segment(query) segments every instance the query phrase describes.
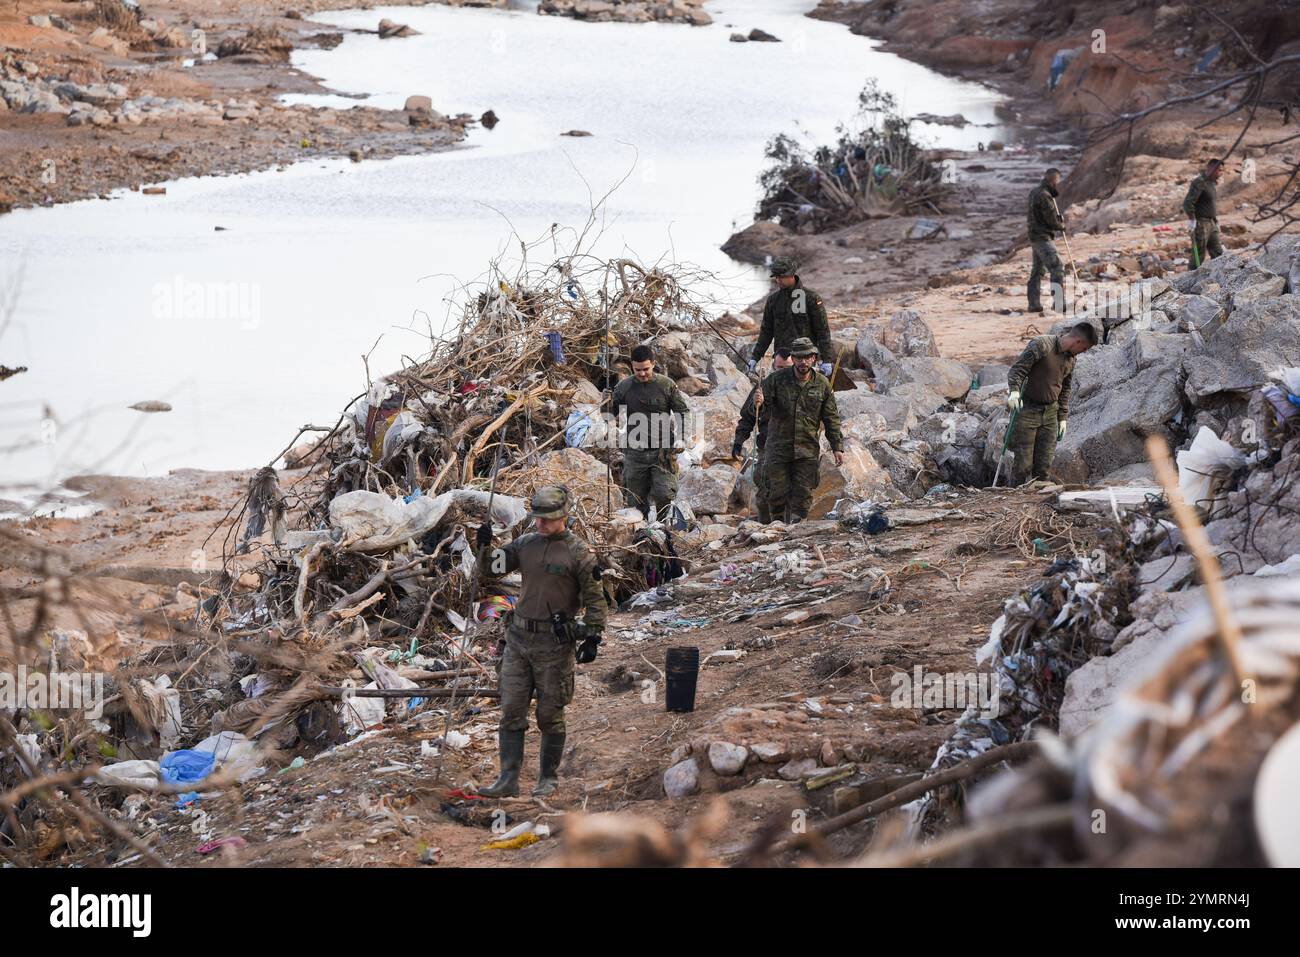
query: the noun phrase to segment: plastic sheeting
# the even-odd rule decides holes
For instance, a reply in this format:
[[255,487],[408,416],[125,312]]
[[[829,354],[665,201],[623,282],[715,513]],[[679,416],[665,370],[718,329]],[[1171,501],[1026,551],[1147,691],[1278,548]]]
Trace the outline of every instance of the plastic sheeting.
[[[470,489],[455,489],[432,498],[421,496],[407,502],[379,493],[362,490],[345,493],[334,498],[330,504],[330,524],[341,529],[351,551],[370,552],[391,550],[410,540],[419,538],[438,525],[453,504],[486,507],[490,492]],[[511,529],[528,515],[524,502],[516,497],[497,494],[492,500],[492,522]]]
[[1205,509],[1211,505],[1211,490],[1215,477],[1246,466],[1248,461],[1244,454],[1217,436],[1210,428],[1202,426],[1197,433],[1190,448],[1176,454],[1180,492],[1184,501],[1193,506]]

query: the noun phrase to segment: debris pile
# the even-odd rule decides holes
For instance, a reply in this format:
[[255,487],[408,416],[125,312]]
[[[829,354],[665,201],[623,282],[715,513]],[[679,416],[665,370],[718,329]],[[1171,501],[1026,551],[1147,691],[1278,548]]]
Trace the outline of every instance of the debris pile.
[[771,164],[761,177],[762,194],[755,218],[760,221],[775,219],[782,227],[804,233],[822,232],[877,216],[897,213],[938,212],[946,190],[939,167],[911,137],[908,120],[899,113],[896,98],[880,89],[873,79],[859,95],[859,111],[854,126],[841,128],[837,142],[808,149],[789,134],[777,134],[767,145],[765,155]]

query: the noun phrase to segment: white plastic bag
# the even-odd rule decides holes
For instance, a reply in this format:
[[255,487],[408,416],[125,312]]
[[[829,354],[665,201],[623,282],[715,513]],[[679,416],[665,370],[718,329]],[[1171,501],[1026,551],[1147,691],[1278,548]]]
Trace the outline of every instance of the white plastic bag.
[[1202,426],[1197,433],[1190,448],[1176,454],[1180,492],[1185,502],[1197,508],[1208,509],[1211,505],[1211,487],[1216,476],[1244,467],[1248,463],[1245,455],[1217,436],[1210,428]]
[[421,496],[408,503],[374,492],[358,490],[340,495],[332,500],[329,508],[331,525],[341,528],[346,539],[354,539],[349,548],[355,552],[384,551],[394,548],[411,539],[420,537],[435,526],[449,507],[451,501],[444,496],[432,498]]
[[143,678],[137,686],[149,710],[149,716],[159,734],[159,743],[164,750],[170,750],[183,734],[183,724],[179,693],[172,685],[170,677],[164,674],[152,681]]
[[[357,697],[345,695],[340,705],[340,711],[346,733],[351,737],[382,725],[385,717],[385,706],[383,697]],[[375,681],[363,686],[366,689],[375,689],[379,686]],[[351,687],[352,683],[348,680],[343,686]]]
[[161,780],[160,763],[154,760],[129,760],[101,767],[92,780],[107,786],[119,786],[149,789],[158,786]]

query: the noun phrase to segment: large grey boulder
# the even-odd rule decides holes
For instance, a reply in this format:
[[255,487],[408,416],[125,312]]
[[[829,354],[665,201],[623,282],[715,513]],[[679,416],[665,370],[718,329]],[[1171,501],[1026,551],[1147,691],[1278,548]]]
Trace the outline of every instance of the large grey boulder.
[[730,449],[741,407],[748,396],[750,388],[748,381],[742,378],[733,383],[731,389],[717,390],[708,395],[694,396],[688,402],[691,415],[686,419],[688,447],[705,440],[718,455],[726,455]]
[[1300,270],[1300,236],[1296,235],[1279,234],[1271,239],[1268,244],[1258,255],[1256,260],[1259,266],[1275,274],[1288,278],[1288,290],[1290,294],[1296,294]]
[[958,400],[964,397],[970,390],[973,375],[969,367],[956,360],[938,357],[908,357],[899,360],[897,370],[893,372],[886,384],[892,394],[899,385],[907,383],[917,383],[946,399]]
[[1134,369],[1139,372],[1153,366],[1175,367],[1181,363],[1183,355],[1195,346],[1191,336],[1182,334],[1172,334],[1153,332],[1138,332],[1127,345],[1130,361]]
[[870,334],[857,339],[856,352],[859,365],[877,382],[886,383],[895,378],[898,367],[898,359],[893,352],[881,344]]
[[873,459],[887,471],[892,482],[897,489],[912,498],[920,497],[935,483],[938,473],[931,455],[930,446],[924,441],[907,437],[899,433],[882,433],[867,443],[867,448]]
[[856,438],[845,438],[844,465],[836,466],[832,455],[828,452],[823,454],[819,462],[820,478],[809,513],[810,518],[821,518],[831,511],[837,501],[844,498],[879,501],[902,498],[889,473],[875,458],[865,442]]
[[978,369],[976,375],[978,382],[978,388],[982,390],[990,386],[1007,384],[1010,366],[1003,363],[986,363]]
[[887,421],[880,413],[869,411],[845,418],[841,415],[841,429],[846,440],[854,439],[864,443],[880,433],[892,430]]
[[1116,379],[1105,389],[1070,403],[1069,430],[1065,440],[1058,445],[1058,457],[1064,460],[1061,464],[1069,465],[1071,452],[1077,452],[1089,475],[1101,476],[1145,458],[1144,442],[1147,434],[1158,433],[1170,438],[1172,421],[1181,410],[1180,369],[1175,365],[1153,365],[1132,376]]
[[978,415],[984,420],[1006,407],[1009,390],[1008,384],[1004,382],[980,387],[976,390],[972,390],[966,397],[964,404],[967,409]]
[[978,416],[960,412],[934,414],[919,424],[912,434],[928,444],[938,472],[942,480],[955,484],[978,487],[987,484],[985,458],[985,421]]
[[729,390],[744,389],[746,397],[751,386],[747,375],[739,370],[732,356],[722,353],[715,353],[710,356],[706,368],[707,375],[715,390],[727,391]]
[[[1250,573],[1266,565],[1282,563],[1300,551],[1300,484],[1293,479],[1300,466],[1300,457],[1296,450],[1297,443],[1293,440],[1283,451],[1281,459],[1272,469],[1257,468],[1251,471],[1242,489],[1228,493],[1223,517],[1212,520],[1206,525],[1206,534],[1219,552],[1231,552],[1232,558],[1224,564]],[[1266,503],[1266,513],[1261,513],[1259,503]],[[1260,520],[1261,514],[1266,514],[1266,520]]]
[[1278,296],[1259,300],[1233,312],[1212,334],[1204,338],[1205,352],[1187,358],[1185,363],[1188,371],[1186,390],[1188,396],[1195,404],[1219,392],[1243,392],[1255,389],[1269,381],[1270,374],[1279,367],[1300,365],[1300,299],[1294,296]]
[[740,476],[736,469],[724,464],[717,464],[706,468],[689,468],[680,476],[678,486],[678,499],[686,502],[697,515],[723,514],[727,512]]
[[936,357],[940,355],[932,330],[916,311],[910,310],[903,310],[890,317],[880,334],[880,342],[898,357]]
[[1236,296],[1244,292],[1250,297],[1250,287],[1272,284],[1278,275],[1254,257],[1240,254],[1229,254],[1209,261],[1197,269],[1174,277],[1172,283],[1177,291],[1187,294],[1200,294],[1214,299],[1226,307],[1231,306]]
[[865,388],[860,388],[852,391],[844,391],[835,393],[838,411],[842,422],[869,413],[881,416],[890,430],[909,431],[916,424],[916,414],[911,405],[903,398],[877,393]]
[[1133,361],[1133,356],[1127,344],[1109,343],[1096,346],[1077,358],[1074,367],[1070,405],[1077,408],[1079,403],[1100,392],[1115,388],[1129,379],[1138,372]]
[[688,337],[683,332],[668,332],[657,337],[652,341],[658,371],[675,379],[690,375],[693,371],[694,363],[690,354]]
[[1227,309],[1217,300],[1206,296],[1192,295],[1183,299],[1181,307],[1178,312],[1177,317],[1186,332],[1199,331],[1204,335],[1216,328],[1227,317]]
[[1287,280],[1285,276],[1271,275],[1242,287],[1232,294],[1231,307],[1235,311],[1257,302],[1271,298],[1283,295],[1287,287]]
[[917,417],[928,416],[946,404],[947,400],[927,385],[920,382],[905,382],[890,389],[889,396],[908,403]]

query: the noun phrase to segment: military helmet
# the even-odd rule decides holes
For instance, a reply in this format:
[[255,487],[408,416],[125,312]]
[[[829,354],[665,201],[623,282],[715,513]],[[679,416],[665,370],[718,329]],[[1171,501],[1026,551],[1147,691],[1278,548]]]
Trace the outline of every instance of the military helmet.
[[530,517],[546,519],[561,518],[567,516],[569,504],[569,492],[564,486],[554,485],[548,485],[537,489],[531,500],[531,510]]
[[778,257],[772,260],[769,268],[770,276],[775,277],[792,276],[796,275],[797,270],[797,266],[794,260],[789,257]]
[[818,351],[816,347],[811,340],[805,337],[801,337],[794,340],[789,347],[790,353],[792,357],[798,357],[812,355],[816,355]]

